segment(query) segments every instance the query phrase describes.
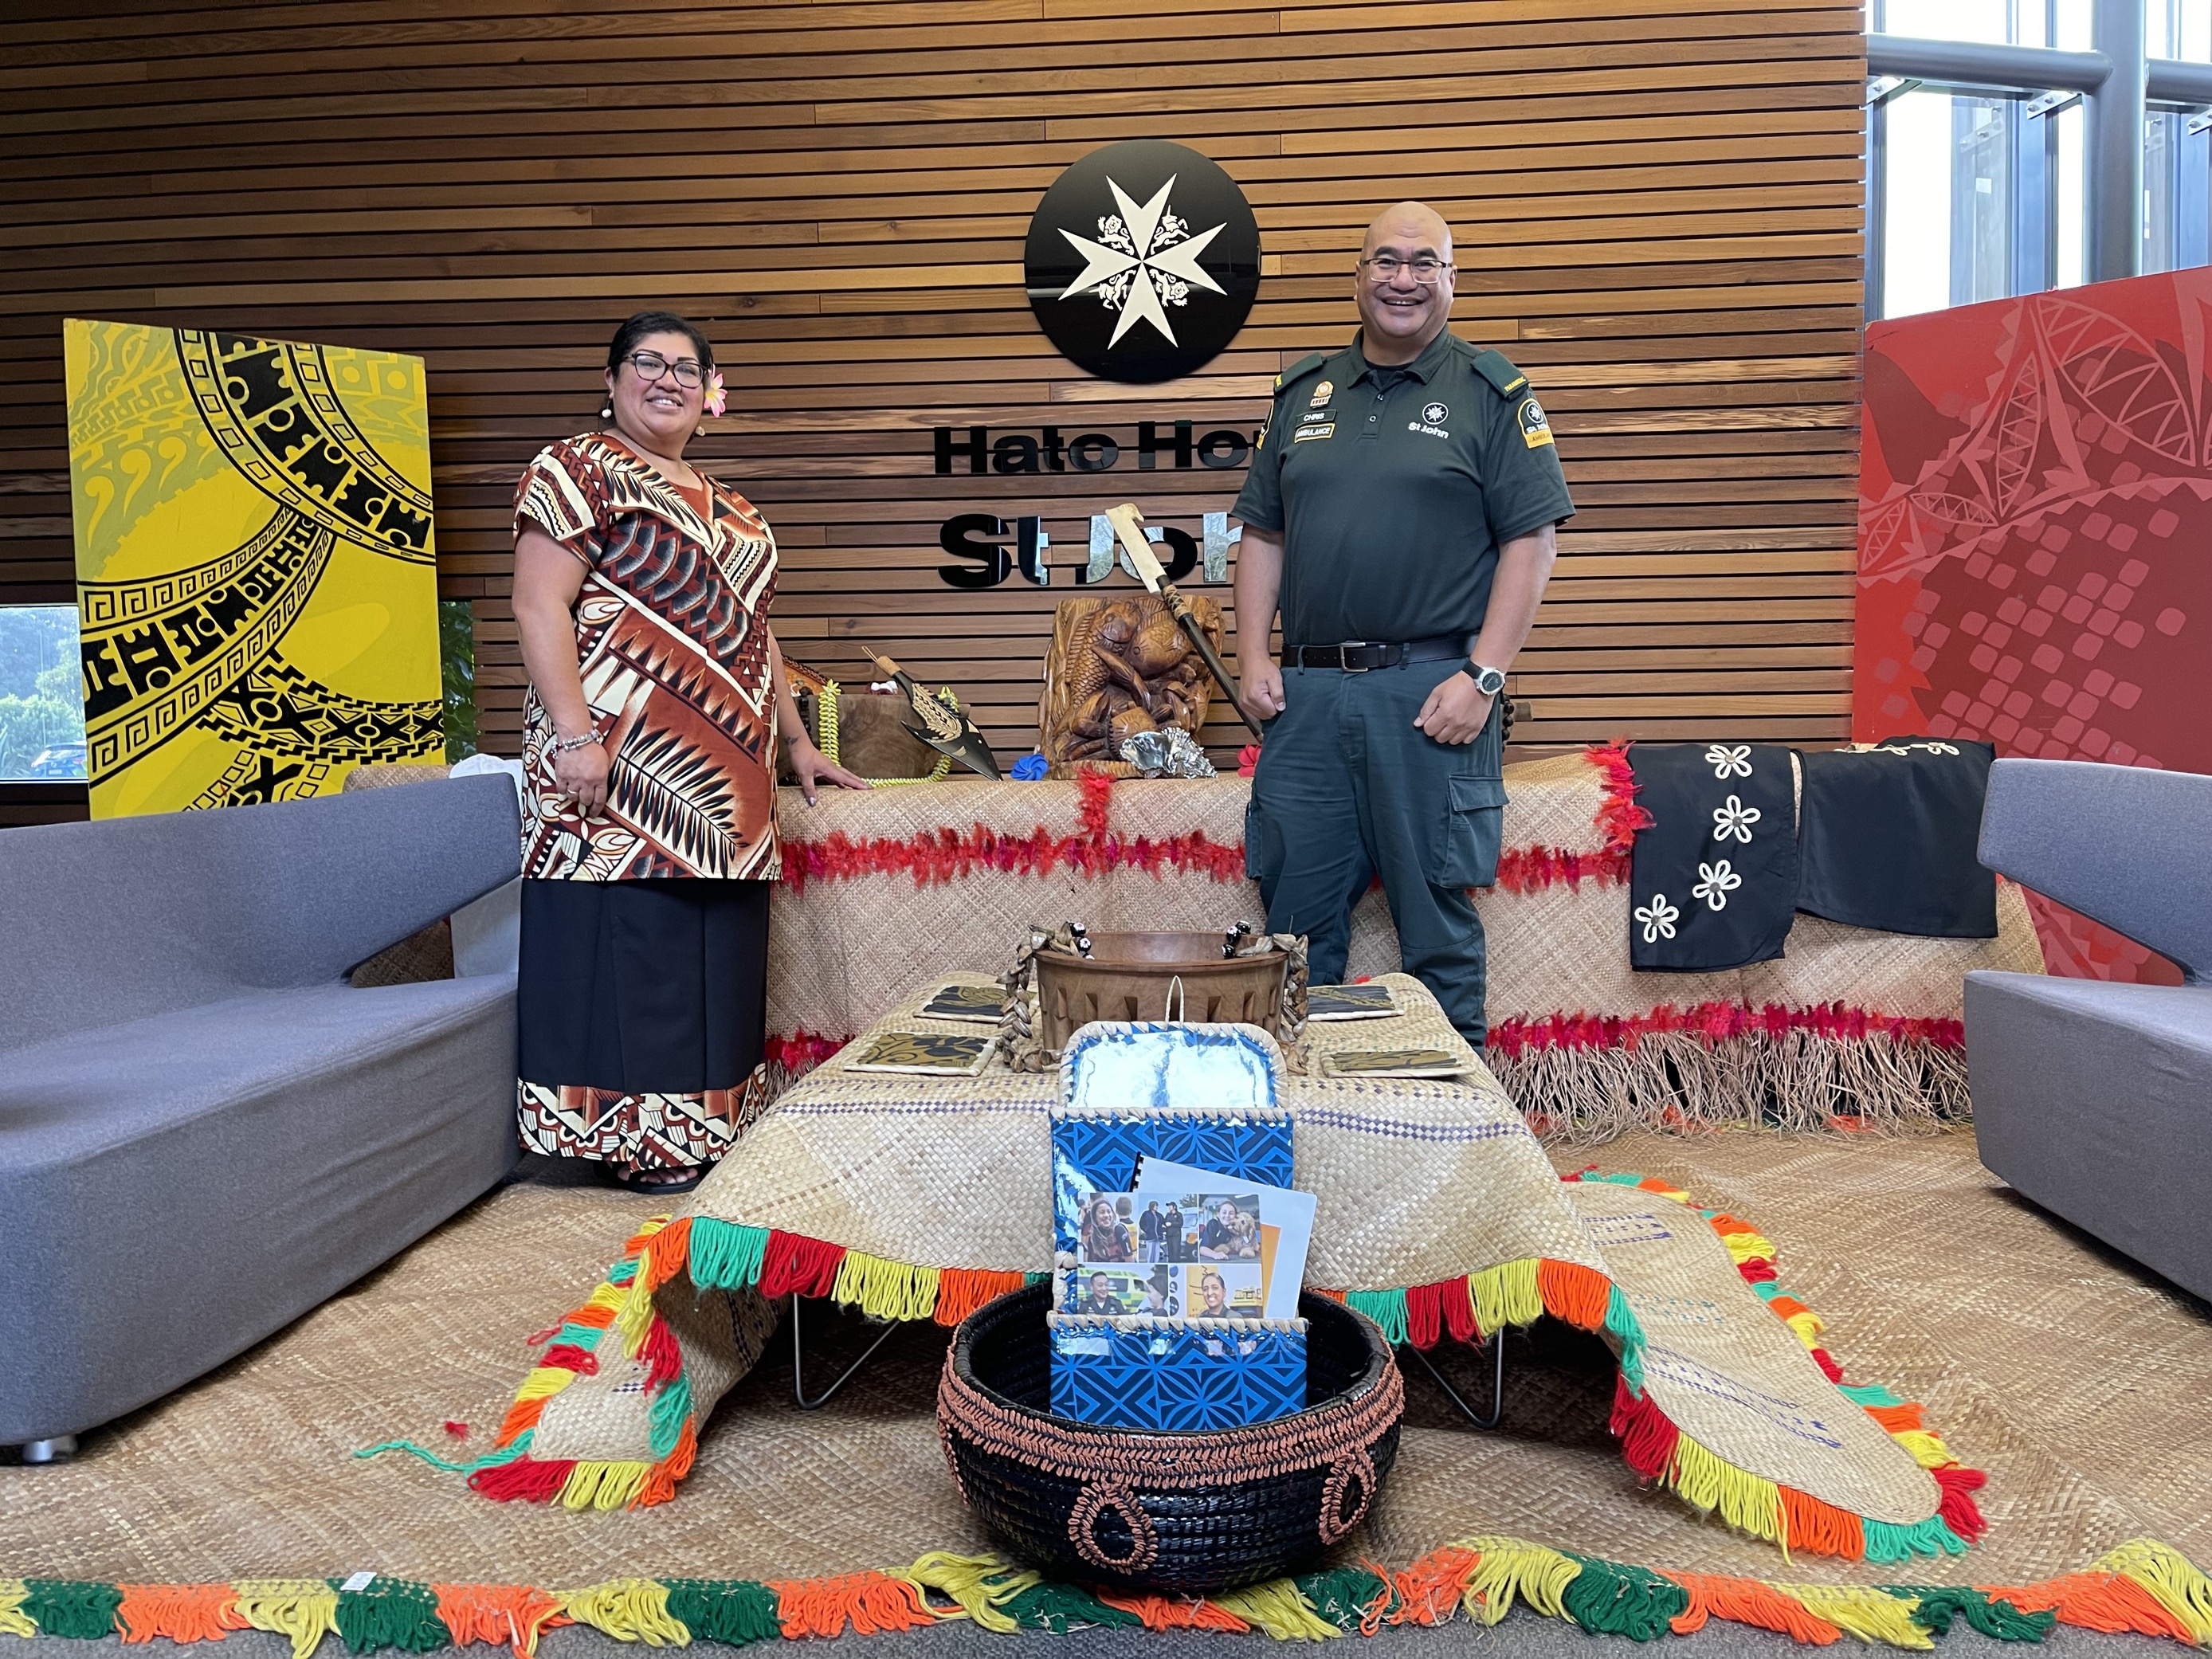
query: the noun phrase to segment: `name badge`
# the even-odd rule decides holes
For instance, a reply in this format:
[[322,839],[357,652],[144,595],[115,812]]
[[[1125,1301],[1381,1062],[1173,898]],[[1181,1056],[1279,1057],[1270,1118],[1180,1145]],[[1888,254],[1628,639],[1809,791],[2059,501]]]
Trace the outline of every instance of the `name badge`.
[[1314,439],[1324,439],[1332,436],[1334,430],[1334,422],[1322,424],[1300,428],[1294,434],[1294,443]]

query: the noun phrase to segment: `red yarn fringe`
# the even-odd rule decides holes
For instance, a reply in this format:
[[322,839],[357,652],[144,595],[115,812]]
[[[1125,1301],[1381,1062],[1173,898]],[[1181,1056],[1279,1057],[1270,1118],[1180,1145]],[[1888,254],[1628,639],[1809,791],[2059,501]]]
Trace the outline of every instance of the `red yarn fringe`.
[[1956,1463],[1937,1468],[1930,1471],[1942,1492],[1939,1514],[1952,1530],[1970,1544],[1977,1541],[1988,1528],[1972,1493],[1986,1484],[1986,1473]]
[[1486,1047],[1506,1058],[1516,1059],[1528,1051],[1559,1048],[1580,1051],[1637,1047],[1644,1036],[1684,1032],[1710,1045],[1754,1035],[1778,1041],[1797,1031],[1834,1041],[1915,1042],[1952,1051],[1965,1047],[1962,1021],[1899,1017],[1837,1004],[1806,1008],[1713,1001],[1683,1009],[1667,1005],[1641,1015],[1556,1014],[1535,1019],[1508,1018],[1490,1027]]
[[763,1250],[762,1274],[757,1286],[761,1294],[772,1301],[793,1294],[812,1297],[827,1297],[832,1289],[845,1252],[844,1247],[772,1230]]
[[467,1477],[467,1486],[480,1495],[495,1501],[550,1502],[556,1498],[574,1468],[574,1461],[537,1461],[526,1456],[507,1463],[478,1469]]
[[1669,1467],[1680,1431],[1648,1394],[1640,1396],[1632,1393],[1625,1377],[1616,1376],[1616,1396],[1610,1420],[1610,1431],[1620,1443],[1624,1460],[1644,1480],[1656,1480]]

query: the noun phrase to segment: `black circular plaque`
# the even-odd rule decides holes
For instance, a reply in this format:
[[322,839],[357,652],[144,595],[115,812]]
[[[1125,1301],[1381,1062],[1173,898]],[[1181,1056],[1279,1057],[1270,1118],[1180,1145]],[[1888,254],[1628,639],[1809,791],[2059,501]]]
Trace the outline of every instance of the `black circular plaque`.
[[1156,139],[1109,144],[1075,162],[1048,189],[1033,216],[1024,251],[1029,301],[1048,337],[1074,364],[1104,380],[1152,384],[1190,374],[1208,362],[1234,338],[1250,311],[1259,284],[1261,249],[1257,222],[1236,182],[1210,159],[1184,146]]

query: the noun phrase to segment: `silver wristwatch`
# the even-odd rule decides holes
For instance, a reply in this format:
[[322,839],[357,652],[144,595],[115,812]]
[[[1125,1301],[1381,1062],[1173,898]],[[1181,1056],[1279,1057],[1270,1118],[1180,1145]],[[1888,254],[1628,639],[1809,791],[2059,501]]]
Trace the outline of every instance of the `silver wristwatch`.
[[1478,690],[1486,696],[1494,696],[1504,690],[1507,678],[1505,671],[1469,661],[1468,667]]

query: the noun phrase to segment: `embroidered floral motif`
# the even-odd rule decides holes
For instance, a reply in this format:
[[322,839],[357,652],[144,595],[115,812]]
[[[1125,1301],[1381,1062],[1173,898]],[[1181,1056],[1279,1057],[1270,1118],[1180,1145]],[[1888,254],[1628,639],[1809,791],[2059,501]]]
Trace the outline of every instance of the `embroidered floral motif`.
[[1763,816],[1760,809],[1745,806],[1737,794],[1730,793],[1723,807],[1715,809],[1712,814],[1715,824],[1714,839],[1717,842],[1733,839],[1747,845],[1753,839],[1751,826],[1759,823]]
[[1726,893],[1742,886],[1742,875],[1734,871],[1729,860],[1721,859],[1711,864],[1699,863],[1698,871],[1702,880],[1692,888],[1692,898],[1704,902],[1711,910],[1717,913],[1726,908]]
[[1676,935],[1675,922],[1681,914],[1662,894],[1655,894],[1649,905],[1637,908],[1633,912],[1634,920],[1643,924],[1644,943],[1654,944],[1662,938],[1672,940]]
[[1937,755],[1957,756],[1960,751],[1957,747],[1948,743],[1938,741],[1929,741],[1901,744],[1887,744],[1878,745],[1878,751],[1902,755],[1906,755],[1914,750],[1921,750]]
[[1749,759],[1750,744],[1724,745],[1717,744],[1707,749],[1705,760],[1715,768],[1714,776],[1718,780],[1724,781],[1732,776],[1749,777],[1753,770]]

